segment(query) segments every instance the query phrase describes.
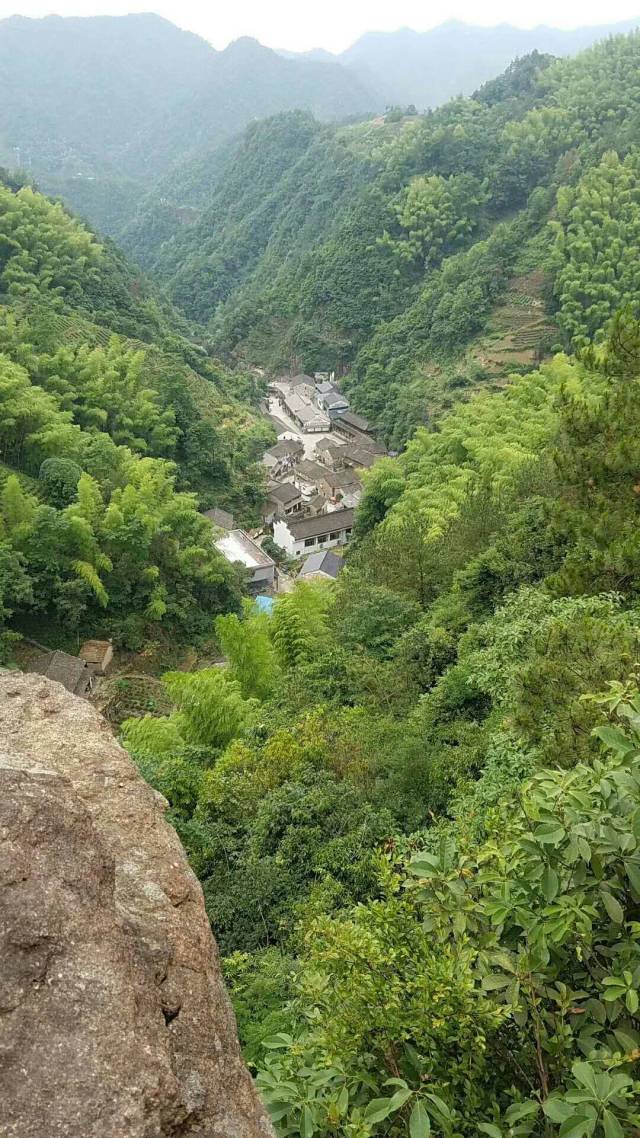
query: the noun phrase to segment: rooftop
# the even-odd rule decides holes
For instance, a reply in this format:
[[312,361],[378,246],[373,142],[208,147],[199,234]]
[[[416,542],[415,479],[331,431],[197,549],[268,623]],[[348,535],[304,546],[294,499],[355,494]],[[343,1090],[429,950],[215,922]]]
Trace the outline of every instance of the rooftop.
[[331,550],[313,552],[304,560],[299,576],[304,577],[320,573],[335,580],[345,564],[343,558]]
[[349,408],[349,402],[346,397],[337,391],[334,390],[323,395],[323,401],[326,408]]
[[243,530],[235,529],[217,540],[215,544],[217,548],[230,563],[240,562],[247,568],[252,569],[273,566],[274,562]]
[[75,694],[83,694],[87,691],[91,684],[93,674],[87,662],[79,658],[58,650],[53,650],[37,658],[29,668],[29,671],[36,672],[62,684],[66,689]]
[[265,457],[268,455],[276,459],[286,457],[292,455],[304,453],[304,448],[299,439],[291,439],[289,440],[281,440],[275,444],[265,452]]
[[233,529],[234,523],[233,515],[219,508],[214,508],[203,512],[203,516],[209,520],[214,525],[225,530],[229,530]]
[[273,501],[283,505],[286,505],[295,500],[300,498],[300,492],[296,486],[292,483],[285,483],[281,484],[277,484],[269,489],[268,498]]
[[286,518],[285,523],[294,539],[299,540],[343,530],[353,527],[355,510],[345,508],[336,510],[326,514],[296,519]]
[[352,469],[337,471],[327,469],[324,475],[324,480],[327,485],[334,490],[362,489],[362,484]]
[[373,430],[372,424],[365,418],[357,414],[350,410],[346,410],[338,413],[333,421],[339,426],[342,422],[345,426],[352,427],[362,432],[368,432]]
[[315,379],[305,373],[300,373],[287,380],[285,376],[285,382],[289,383],[291,387],[299,386],[305,384],[315,387]]
[[296,463],[295,472],[305,479],[316,482],[324,477],[327,472],[327,468],[320,464],[308,459],[302,459]]

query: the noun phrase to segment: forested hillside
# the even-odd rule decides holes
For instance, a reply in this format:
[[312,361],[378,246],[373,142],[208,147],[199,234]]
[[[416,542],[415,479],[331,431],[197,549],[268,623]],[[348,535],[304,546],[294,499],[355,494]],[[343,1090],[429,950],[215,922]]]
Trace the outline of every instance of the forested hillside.
[[[262,478],[255,463],[271,433],[250,410],[257,393],[251,378],[227,374],[192,337],[190,329],[167,304],[160,305],[142,279],[128,268],[120,255],[46,198],[4,175],[0,187],[0,607],[3,629],[30,623],[43,637],[57,627],[64,642],[80,629],[93,635],[101,630],[128,647],[141,647],[148,638],[173,636],[189,644],[210,630],[211,613],[238,607],[241,581],[213,547],[211,526],[198,514],[197,505],[222,504],[252,521],[262,497]],[[11,643],[11,631],[2,633],[3,650]]]
[[438,432],[419,431],[401,459],[382,459],[371,469],[358,519],[359,539],[337,584],[303,584],[277,601],[271,618],[247,604],[243,616],[219,616],[215,628],[229,666],[165,677],[173,713],[125,722],[124,737],[146,777],[168,797],[175,822],[204,886],[208,910],[223,951],[246,1051],[281,1134],[337,1136],[565,1135],[632,1138],[639,1124],[640,700],[636,670],[639,650],[638,431],[640,424],[640,324],[623,314],[605,346],[577,361],[562,355],[496,394],[484,393],[443,418]]
[[[604,326],[619,304],[637,294],[635,230],[640,99],[640,38],[636,35],[606,41],[574,59],[555,61],[534,54],[520,61],[469,99],[457,100],[427,116],[395,116],[349,127],[322,126],[299,114],[256,124],[216,168],[206,204],[207,166],[191,171],[195,204],[189,216],[178,216],[170,186],[145,203],[126,235],[127,248],[165,284],[173,300],[191,316],[208,324],[218,348],[228,356],[274,368],[347,371],[345,386],[357,409],[378,423],[392,446],[401,447],[416,426],[485,383],[501,383],[514,368],[530,369],[554,347],[572,348]],[[597,271],[582,253],[585,232],[593,236]]]

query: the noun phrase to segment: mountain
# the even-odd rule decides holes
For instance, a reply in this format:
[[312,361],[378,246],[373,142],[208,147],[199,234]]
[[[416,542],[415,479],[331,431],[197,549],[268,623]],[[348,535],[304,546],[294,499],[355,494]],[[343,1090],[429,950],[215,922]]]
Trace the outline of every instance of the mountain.
[[[608,182],[607,152],[621,167],[619,212],[612,224],[629,233],[629,249],[635,249],[634,218],[624,185],[633,184],[640,117],[640,33],[604,41],[574,58],[555,60],[534,52],[482,87],[473,99],[455,100],[424,116],[397,114],[350,125],[321,124],[298,112],[255,123],[210,173],[208,192],[200,180],[193,210],[179,215],[179,192],[172,202],[147,202],[125,234],[127,249],[162,282],[170,298],[191,318],[207,324],[217,350],[228,360],[269,368],[340,372],[356,410],[375,421],[394,450],[402,447],[417,425],[432,422],[454,399],[470,396],[484,384],[501,384],[513,370],[530,368],[554,346],[573,347],[598,331],[626,295],[640,299],[633,259],[615,269],[615,284],[607,284],[605,268],[572,300],[573,274],[582,280],[579,239],[570,228],[570,206]],[[601,255],[609,262],[606,240]]]
[[215,62],[194,94],[177,105],[169,116],[158,116],[152,127],[153,148],[146,152],[141,137],[128,148],[127,163],[137,176],[145,179],[161,174],[180,158],[190,158],[239,132],[252,120],[290,109],[306,109],[322,120],[336,120],[365,115],[381,105],[380,96],[370,90],[338,63],[288,60],[247,36],[234,42],[215,56]]
[[27,19],[15,16],[0,22],[0,164],[27,169],[47,192],[60,192],[69,203],[105,231],[114,231],[122,217],[130,214],[142,192],[176,162],[218,144],[257,117],[296,107],[307,108],[323,120],[365,114],[381,104],[381,96],[367,90],[356,75],[335,62],[326,63],[286,60],[251,39],[241,39],[220,53],[204,41],[153,14],[107,17]]
[[565,30],[542,26],[525,30],[505,24],[492,27],[471,26],[454,19],[422,34],[406,27],[393,32],[368,32],[345,51],[333,58],[357,74],[361,81],[382,91],[388,104],[414,104],[421,109],[437,106],[456,95],[469,94],[478,86],[498,74],[514,60],[534,50],[559,56],[575,54],[607,36],[627,33],[640,23],[640,18],[621,23]]

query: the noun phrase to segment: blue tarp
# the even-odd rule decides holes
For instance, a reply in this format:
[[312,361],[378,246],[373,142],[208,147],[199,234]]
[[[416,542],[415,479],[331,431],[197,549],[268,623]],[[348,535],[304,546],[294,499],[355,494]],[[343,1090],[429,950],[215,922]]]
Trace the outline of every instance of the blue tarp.
[[255,605],[259,611],[272,615],[274,604],[274,598],[267,595],[258,595],[255,599]]

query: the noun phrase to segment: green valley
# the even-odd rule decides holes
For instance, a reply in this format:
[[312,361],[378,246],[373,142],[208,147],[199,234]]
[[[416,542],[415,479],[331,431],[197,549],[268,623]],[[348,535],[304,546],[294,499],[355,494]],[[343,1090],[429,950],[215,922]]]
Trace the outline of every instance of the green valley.
[[[243,1051],[281,1138],[638,1138],[640,1116],[640,34],[609,39],[568,60],[532,51],[469,96],[422,114],[410,106],[346,121],[319,121],[301,101],[255,121],[211,150],[194,129],[197,147],[149,183],[115,225],[124,252],[8,170],[0,176],[0,601],[2,666],[19,667],[28,640],[75,652],[83,638],[112,641],[117,665],[95,692],[146,781],[161,793],[202,889],[236,1013]],[[167,1030],[181,1010],[166,1004]]]

